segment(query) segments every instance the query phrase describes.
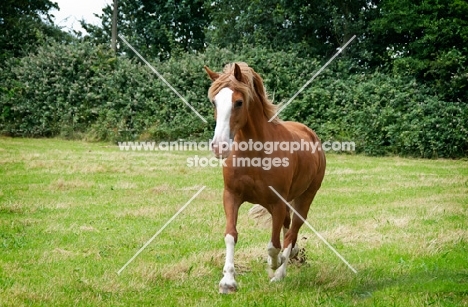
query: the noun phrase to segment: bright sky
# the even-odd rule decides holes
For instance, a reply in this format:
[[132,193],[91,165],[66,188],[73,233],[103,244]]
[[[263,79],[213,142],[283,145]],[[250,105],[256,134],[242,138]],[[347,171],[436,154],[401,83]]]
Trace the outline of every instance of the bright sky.
[[100,24],[100,19],[95,17],[93,13],[102,14],[102,9],[106,4],[114,2],[111,0],[82,0],[78,1],[72,0],[51,0],[59,5],[60,11],[55,10],[51,10],[51,12],[55,17],[55,22],[58,26],[65,27],[64,29],[65,31],[73,29],[80,31],[85,32],[80,25],[79,20],[84,19],[89,23],[94,24]]

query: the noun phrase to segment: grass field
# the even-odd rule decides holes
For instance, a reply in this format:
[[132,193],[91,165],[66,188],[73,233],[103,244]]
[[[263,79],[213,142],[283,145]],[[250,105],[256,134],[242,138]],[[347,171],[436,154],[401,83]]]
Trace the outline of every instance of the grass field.
[[[355,275],[306,227],[302,227],[300,243],[306,250],[306,264],[289,266],[288,275],[283,282],[270,284],[266,268],[266,247],[271,230],[246,215],[252,205],[246,203],[241,210],[238,229],[240,234],[235,256],[239,291],[232,295],[218,295],[218,286],[224,262],[224,216],[221,201],[223,183],[220,168],[188,168],[185,160],[196,155],[210,157],[209,152],[124,152],[109,144],[43,139],[20,139],[0,138],[0,306],[325,306],[468,306],[468,160],[425,160],[394,157],[377,158],[363,156],[330,154],[324,183],[310,211],[309,221],[359,272]],[[207,187],[120,275],[116,273],[154,233],[203,186]]]

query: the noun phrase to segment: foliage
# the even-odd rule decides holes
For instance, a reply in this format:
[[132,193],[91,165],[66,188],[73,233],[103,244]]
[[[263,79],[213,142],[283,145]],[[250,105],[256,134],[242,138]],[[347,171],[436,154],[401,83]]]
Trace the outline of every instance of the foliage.
[[[292,52],[302,57],[328,57],[353,35],[358,36],[350,49],[345,52],[371,73],[376,70],[384,70],[391,74],[403,75],[415,78],[418,82],[432,89],[434,94],[447,101],[468,101],[468,76],[467,72],[468,62],[468,3],[462,0],[421,1],[395,0],[352,1],[346,0],[335,1],[273,0],[266,5],[264,1],[229,1],[223,0],[207,1],[195,0],[146,3],[140,0],[122,0],[120,5],[119,32],[131,40],[140,51],[152,58],[167,59],[181,52],[200,52],[206,45],[230,49],[241,55],[248,46]],[[110,37],[111,6],[107,6],[101,16],[102,27],[85,25],[90,33],[87,39],[108,44]],[[122,46],[121,50],[134,55]]]
[[[164,1],[126,0],[119,0],[118,21],[117,26],[119,33],[128,39],[137,50],[151,59],[166,59],[176,52],[199,51],[204,49],[205,29],[209,23],[209,17],[203,0],[177,1],[178,0]],[[113,5],[108,3],[100,16],[102,22],[101,26],[96,26],[82,22],[82,26],[88,32],[87,39],[99,44],[110,44]],[[133,53],[124,45],[119,45],[119,51],[128,53],[133,58]]]
[[293,51],[304,57],[322,57],[329,56],[353,35],[357,36],[352,48],[346,52],[358,61],[361,66],[371,71],[384,69],[391,73],[410,76],[433,89],[442,99],[450,101],[467,101],[468,68],[468,3],[462,0],[422,1],[398,0],[368,1],[307,1],[297,0],[293,1],[273,0],[267,5],[261,1],[233,1],[217,0],[212,3],[211,14],[213,19],[207,31],[208,43],[242,52],[246,44],[271,48],[276,50]]
[[3,0],[0,9],[0,66],[9,58],[12,57],[24,56],[29,52],[34,51],[36,47],[44,42],[47,38],[52,37],[58,40],[71,40],[71,37],[53,25],[49,11],[53,8],[57,8],[56,3],[46,0],[38,0],[34,1],[22,0]]
[[458,100],[466,103],[468,99],[468,76],[467,72],[468,60],[468,3],[462,0],[413,1],[405,0],[385,0],[379,5],[381,14],[369,23],[370,34],[366,47],[375,57],[374,63],[381,66],[386,64],[397,74],[414,76],[418,81],[434,88],[435,92],[444,99],[454,101]]
[[245,44],[259,45],[278,50],[294,50],[304,56],[324,56],[333,52],[338,47],[346,42],[352,35],[363,32],[361,20],[372,14],[375,9],[374,1],[348,1],[296,0],[292,1],[282,0],[269,1],[267,6],[264,1],[241,0],[237,1],[217,0],[212,2],[211,13],[213,19],[207,33],[209,43],[222,47],[230,47],[237,51],[243,49]]
[[372,155],[397,154],[430,158],[441,157],[457,157],[466,156],[468,149],[468,142],[466,138],[468,131],[468,108],[465,103],[455,102],[446,102],[431,94],[429,90],[417,84],[416,80],[406,77],[393,76],[376,72],[370,75],[360,73],[347,75],[339,71],[335,71],[336,80],[332,76],[320,78],[315,84],[284,111],[284,117],[303,122],[314,129],[323,139],[355,140],[357,150]]
[[[94,47],[88,43],[81,43],[65,45],[52,42],[38,49],[37,54],[8,62],[9,66],[1,71],[0,129],[3,133],[20,136],[50,136],[61,135],[65,137],[86,133],[93,139],[115,140],[125,138],[137,138],[143,133],[152,133],[160,139],[175,139],[179,137],[197,135],[208,129],[201,120],[192,116],[191,112],[148,68],[125,58],[115,58],[110,50],[104,47]],[[171,61],[160,67],[159,62],[153,63],[176,88],[183,88],[187,99],[206,116],[209,109],[205,103],[205,89],[210,85],[203,71],[203,60],[193,61],[193,57],[188,57],[182,61]]]
[[18,60],[14,59],[7,62],[8,67],[2,71],[3,78],[2,91],[2,116],[4,125],[2,128],[14,135],[47,136],[52,136],[69,131],[81,131],[95,121],[97,117],[97,109],[100,104],[102,96],[102,82],[111,70],[115,60],[110,57],[110,52],[84,44],[74,44],[66,45],[58,43],[53,43],[39,48],[36,54]]

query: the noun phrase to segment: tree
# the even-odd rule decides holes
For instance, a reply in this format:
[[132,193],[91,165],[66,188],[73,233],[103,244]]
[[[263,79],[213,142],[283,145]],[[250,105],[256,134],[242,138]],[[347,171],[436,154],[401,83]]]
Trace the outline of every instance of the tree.
[[0,9],[0,63],[4,63],[7,58],[22,56],[33,50],[48,37],[53,37],[60,40],[65,39],[69,39],[69,37],[57,27],[53,25],[52,16],[49,12],[52,8],[58,9],[57,4],[47,0],[38,0],[34,1],[22,0],[3,0]]
[[368,38],[367,48],[371,50],[375,58],[375,65],[391,67],[395,73],[414,76],[420,81],[428,84],[433,87],[437,94],[445,99],[454,101],[459,100],[468,102],[468,75],[466,71],[468,64],[468,3],[463,0],[427,0],[423,1],[397,0],[387,0],[382,2],[379,8],[379,16],[370,23],[370,31],[373,35]]
[[[171,54],[179,50],[186,52],[202,51],[205,47],[205,37],[204,32],[209,23],[209,16],[203,0],[172,0],[168,1],[130,0],[119,0],[118,21],[117,25],[119,33],[126,37],[141,53],[147,56],[163,60],[169,58]],[[82,22],[82,26],[89,34],[86,39],[101,43],[109,44],[111,35],[111,23],[112,9],[111,5],[107,5],[100,16],[102,21],[101,26],[94,26]],[[128,51],[121,43],[119,51]]]
[[311,0],[273,0],[268,2],[257,0],[252,1],[248,0],[231,1],[223,0],[216,0],[211,2],[213,21],[208,31],[209,43],[224,47],[241,48],[245,44],[265,46],[277,50],[295,49],[305,56],[316,55],[325,56],[335,52],[336,48],[343,44],[355,34],[361,36],[365,27],[365,21],[371,15],[376,8],[376,1],[359,0],[355,1],[345,0],[333,1]]

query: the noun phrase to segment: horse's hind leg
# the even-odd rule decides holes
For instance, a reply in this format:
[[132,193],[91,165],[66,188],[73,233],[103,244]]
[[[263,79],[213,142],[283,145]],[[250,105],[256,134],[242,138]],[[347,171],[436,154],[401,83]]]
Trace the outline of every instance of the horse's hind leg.
[[284,261],[280,254],[281,249],[281,245],[280,236],[282,227],[284,226],[287,215],[290,220],[289,216],[287,214],[286,206],[282,203],[277,203],[271,207],[272,223],[272,231],[271,240],[268,245],[267,249],[268,255],[268,263],[271,269],[276,270]]
[[271,277],[270,281],[273,282],[279,281],[283,279],[286,275],[286,269],[288,264],[288,260],[290,257],[292,250],[292,244],[289,244],[283,251],[283,252],[280,256],[282,262],[280,266],[275,270]]
[[[281,254],[282,264],[276,270],[273,277],[271,279],[272,282],[282,280],[286,275],[286,271],[289,258],[296,255],[299,250],[298,246],[296,245],[297,237],[299,230],[303,223],[302,219],[301,219],[293,212],[291,227],[287,232],[284,238],[284,244],[283,242],[284,250],[282,256]],[[310,189],[294,200],[293,208],[305,219],[307,218],[307,214],[311,203],[318,189],[318,188],[314,189]]]
[[[282,254],[280,254],[281,249],[279,244],[279,248],[275,247],[272,240],[268,248],[269,260],[270,268],[275,271],[270,274],[271,282],[282,280],[286,275],[286,269],[292,250],[292,245],[283,245],[284,249]],[[285,233],[289,232],[290,222],[291,224],[290,212],[289,208],[285,205],[283,206],[279,206],[278,211],[282,210],[283,214],[274,213],[272,214],[273,218],[273,230],[274,235],[278,237],[279,241],[279,232],[282,227]],[[275,223],[275,217],[277,218]]]
[[296,244],[299,230],[303,224],[303,220],[307,219],[308,212],[311,204],[317,192],[319,187],[313,186],[313,185],[301,195],[294,200],[293,207],[302,218],[293,213],[291,227],[284,237],[284,246],[288,246],[290,243],[294,247],[293,252],[290,256],[295,256],[299,250],[299,248]]
[[[286,237],[286,233],[287,234],[291,226],[291,218],[290,209],[288,205],[287,209],[287,213],[283,226],[283,241]],[[292,258],[296,256],[298,254],[299,250],[297,244],[294,244],[289,257]],[[293,206],[294,206],[294,202],[291,202],[290,205]],[[283,245],[283,247],[288,247],[285,245]]]
[[283,238],[284,238],[286,234],[290,227],[291,222],[291,218],[290,209],[288,205],[286,208],[286,215],[283,224]]

